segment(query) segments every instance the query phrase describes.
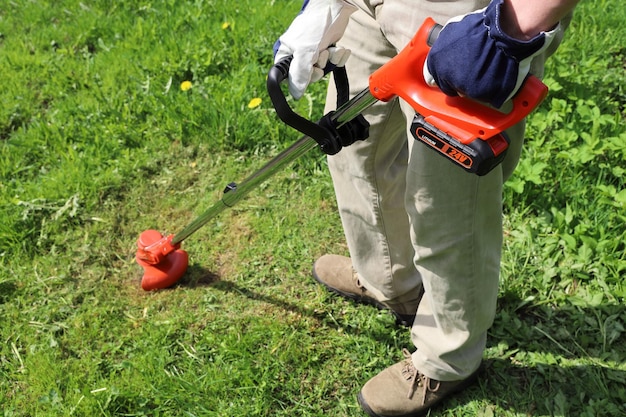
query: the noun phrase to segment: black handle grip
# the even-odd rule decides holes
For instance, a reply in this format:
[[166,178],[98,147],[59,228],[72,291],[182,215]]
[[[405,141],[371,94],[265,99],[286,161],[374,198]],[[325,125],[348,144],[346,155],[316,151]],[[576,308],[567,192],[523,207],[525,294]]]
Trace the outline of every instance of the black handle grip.
[[[284,123],[315,140],[324,152],[330,155],[337,153],[341,148],[341,141],[337,136],[336,130],[327,128],[319,124],[309,120],[299,115],[290,107],[284,94],[280,86],[282,82],[288,78],[289,70],[292,57],[287,57],[274,65],[269,71],[267,79],[267,89],[271,100],[278,116]],[[335,79],[338,100],[337,107],[341,106],[347,102],[349,97],[349,87],[347,75],[345,67],[335,67],[332,72]]]
[[282,82],[288,78],[289,69],[292,57],[288,57],[275,64],[270,70],[267,79],[267,89],[271,100],[278,116],[283,122],[304,134],[314,139],[319,143],[319,139],[327,137],[327,133],[324,128],[301,116],[292,110],[287,101],[280,86]]

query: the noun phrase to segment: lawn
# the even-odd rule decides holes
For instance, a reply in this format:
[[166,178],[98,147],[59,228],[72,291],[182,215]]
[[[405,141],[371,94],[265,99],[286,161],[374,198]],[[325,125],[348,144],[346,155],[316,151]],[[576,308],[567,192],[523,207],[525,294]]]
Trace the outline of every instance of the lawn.
[[[251,193],[249,197],[211,221],[183,243],[191,262],[183,279],[171,289],[147,293],[140,288],[142,271],[134,259],[137,237],[146,228],[175,234],[219,199],[226,184],[242,180],[299,138],[299,134],[277,120],[264,86],[272,60],[271,46],[299,9],[300,1],[249,0],[61,1],[15,0],[0,4],[0,200],[0,409],[5,416],[362,416],[355,395],[369,378],[402,358],[400,349],[412,347],[407,329],[397,328],[389,314],[332,297],[310,279],[311,262],[323,253],[347,253],[324,155],[314,149]],[[505,190],[505,243],[498,314],[490,335],[480,382],[433,411],[430,416],[626,416],[626,283],[626,149],[626,12],[620,0],[582,1],[564,44],[548,64],[545,80],[551,95],[529,118],[523,160]],[[324,83],[317,83],[293,106],[310,119],[322,116]]]

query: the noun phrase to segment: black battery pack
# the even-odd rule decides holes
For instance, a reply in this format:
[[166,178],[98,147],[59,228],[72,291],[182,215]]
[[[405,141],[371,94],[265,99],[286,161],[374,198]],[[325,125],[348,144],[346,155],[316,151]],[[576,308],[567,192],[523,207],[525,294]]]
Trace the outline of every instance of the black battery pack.
[[476,138],[466,143],[463,143],[445,132],[426,122],[423,116],[416,114],[412,122],[411,131],[415,139],[424,144],[466,171],[481,176],[486,174],[502,162],[506,154],[510,140],[504,131],[488,139]]

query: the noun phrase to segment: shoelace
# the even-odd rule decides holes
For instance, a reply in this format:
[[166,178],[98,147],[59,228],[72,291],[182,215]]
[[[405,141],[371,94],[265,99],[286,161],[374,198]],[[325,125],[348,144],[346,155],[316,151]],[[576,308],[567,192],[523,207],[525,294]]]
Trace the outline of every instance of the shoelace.
[[[405,363],[402,372],[403,377],[409,381],[409,390],[407,396],[408,399],[412,399],[418,387],[425,386],[425,391],[422,400],[422,405],[424,405],[426,398],[426,394],[429,392],[437,392],[440,387],[440,382],[432,379],[422,374],[414,367],[411,354],[407,349],[403,349],[402,353],[405,358]],[[430,386],[434,382],[434,386]]]

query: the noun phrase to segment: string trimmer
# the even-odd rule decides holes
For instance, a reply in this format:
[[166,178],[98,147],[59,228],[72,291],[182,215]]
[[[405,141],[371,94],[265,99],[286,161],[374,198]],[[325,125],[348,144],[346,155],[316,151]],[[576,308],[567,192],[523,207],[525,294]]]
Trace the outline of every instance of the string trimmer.
[[317,122],[313,122],[298,115],[291,109],[281,88],[281,84],[288,76],[290,60],[286,59],[273,66],[268,74],[267,89],[277,114],[281,120],[305,135],[240,183],[230,183],[226,187],[222,198],[178,233],[165,236],[155,230],[147,230],[141,233],[137,243],[136,260],[144,270],[141,286],[145,291],[170,287],[182,277],[188,267],[188,254],[179,247],[184,240],[227,208],[232,207],[260,184],[293,161],[317,146],[325,153],[331,155],[358,140],[367,139],[368,125],[361,113],[378,101],[386,102],[397,96],[409,103],[416,112],[411,130],[415,138],[470,173],[484,175],[500,163],[505,156],[509,141],[504,131],[526,117],[547,96],[548,88],[534,76],[529,76],[506,110],[493,108],[462,97],[449,97],[436,88],[430,86],[423,80],[422,69],[431,44],[442,28],[429,18],[424,23],[409,44],[396,56],[370,76],[369,86],[349,100],[348,83],[345,68],[337,68],[333,70],[338,96],[337,110],[328,113]]

